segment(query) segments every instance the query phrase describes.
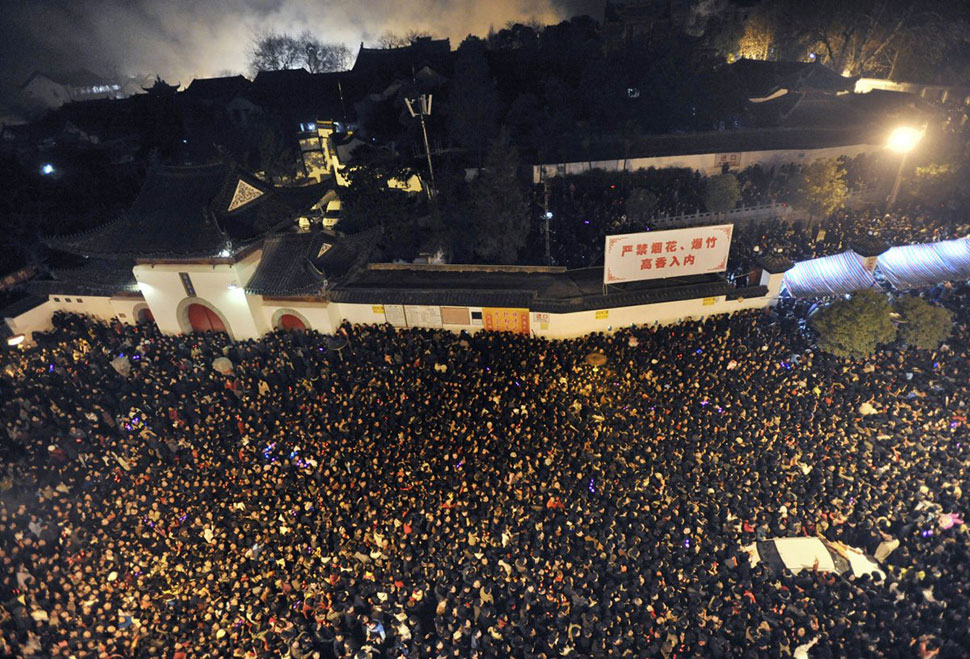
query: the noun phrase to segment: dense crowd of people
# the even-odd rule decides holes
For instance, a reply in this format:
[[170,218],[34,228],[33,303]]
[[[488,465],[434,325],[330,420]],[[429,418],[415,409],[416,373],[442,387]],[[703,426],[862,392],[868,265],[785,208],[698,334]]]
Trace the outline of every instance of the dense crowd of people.
[[[0,518],[2,654],[17,657],[657,657],[964,657],[969,644],[970,537],[962,520],[967,503],[970,289],[964,286],[937,291],[959,316],[950,344],[932,353],[896,348],[865,361],[842,361],[813,351],[796,314],[774,309],[559,342],[503,333],[451,334],[445,331],[342,325],[337,340],[312,333],[282,333],[232,344],[225,335],[163,336],[152,326],[105,325],[79,316],[62,316],[36,347],[7,351],[0,362],[4,464]],[[807,570],[794,574],[752,565],[743,547],[764,538],[817,535],[880,555],[885,579]],[[607,364],[590,366],[592,352],[603,352]]]
[[[554,177],[534,191],[537,213],[550,212],[553,230],[552,253],[555,263],[572,268],[587,267],[602,264],[605,235],[669,228],[670,219],[705,212],[705,190],[708,179],[696,171],[683,168],[649,169],[616,173],[595,170],[581,175]],[[775,167],[756,165],[731,172],[737,177],[739,189],[738,208],[748,208],[792,202],[793,178],[802,170],[799,165],[789,164]],[[876,155],[862,154],[853,158],[840,158],[848,190],[858,194],[884,175],[882,160]],[[526,260],[540,261],[544,244],[543,226],[537,223]],[[777,218],[771,218],[770,226],[778,225]],[[738,227],[746,226],[748,222],[739,222]]]
[[740,276],[754,268],[757,255],[767,253],[780,248],[785,256],[795,262],[803,261],[841,253],[852,248],[853,243],[861,239],[874,238],[891,246],[937,242],[970,236],[970,223],[963,214],[945,209],[923,207],[917,204],[911,204],[888,213],[869,207],[862,209],[843,209],[815,223],[766,221],[740,223],[735,227],[736,235],[732,247],[730,264],[731,271]]

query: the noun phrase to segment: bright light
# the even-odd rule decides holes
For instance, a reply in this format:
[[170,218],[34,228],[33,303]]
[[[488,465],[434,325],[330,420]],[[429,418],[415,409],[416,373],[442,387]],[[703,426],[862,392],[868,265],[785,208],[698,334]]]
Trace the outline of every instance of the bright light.
[[923,137],[923,131],[912,127],[902,126],[893,130],[889,137],[887,144],[887,148],[897,153],[907,153],[913,150]]
[[42,175],[50,175],[54,173],[54,169],[53,164],[47,163],[42,166],[41,171]]
[[7,345],[11,347],[17,346],[21,344],[25,341],[25,334],[18,334],[13,336],[12,336],[7,339]]
[[238,285],[234,283],[230,283],[228,286],[228,290],[233,291],[239,290],[239,286]]
[[219,256],[222,257],[230,257],[231,253],[230,249],[226,248],[225,248],[220,251]]
[[553,217],[553,212],[551,211],[546,211],[544,216],[545,216],[546,219],[552,219]]

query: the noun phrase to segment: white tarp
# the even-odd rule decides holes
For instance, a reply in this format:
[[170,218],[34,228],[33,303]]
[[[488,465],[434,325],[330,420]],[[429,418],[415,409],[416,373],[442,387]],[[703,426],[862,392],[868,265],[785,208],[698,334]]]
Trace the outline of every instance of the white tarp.
[[604,284],[612,284],[644,280],[723,272],[726,268],[733,230],[733,224],[720,225],[607,236],[605,252]]
[[775,547],[786,567],[796,574],[804,569],[813,569],[815,560],[819,560],[818,569],[824,572],[830,572],[835,571],[835,566],[830,554],[823,544],[818,538],[808,537],[801,538],[782,538],[774,540]]

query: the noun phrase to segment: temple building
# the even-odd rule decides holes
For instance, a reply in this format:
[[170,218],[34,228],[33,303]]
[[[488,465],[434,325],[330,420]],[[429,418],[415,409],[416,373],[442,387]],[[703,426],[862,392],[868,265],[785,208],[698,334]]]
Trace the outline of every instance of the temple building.
[[44,312],[72,311],[129,322],[154,321],[163,332],[225,331],[235,339],[257,337],[277,327],[331,329],[323,291],[365,257],[367,242],[350,239],[343,245],[337,235],[320,227],[320,203],[331,190],[331,179],[303,187],[275,187],[227,162],[196,166],[160,167],[151,173],[132,207],[119,218],[84,234],[48,239],[48,246],[83,258],[78,268],[53,271],[50,278],[29,283],[32,293],[45,296]]
[[47,239],[48,246],[77,260],[74,267],[57,269],[26,284],[31,296],[3,310],[2,332],[29,343],[36,332],[48,330],[57,311],[86,314],[109,322],[154,323],[167,335],[224,330],[234,341],[256,338],[275,330],[314,330],[331,334],[344,322],[447,329],[454,331],[509,331],[561,338],[637,323],[663,322],[768,306],[777,300],[788,264],[765,266],[758,279],[740,289],[721,274],[704,274],[633,283],[604,295],[601,268],[573,270],[547,266],[443,265],[377,262],[384,237],[378,228],[347,236],[327,228],[326,213],[334,197],[335,177],[324,175],[319,183],[297,187],[273,186],[228,161],[194,166],[160,166],[151,171],[134,204],[121,216],[89,232]]

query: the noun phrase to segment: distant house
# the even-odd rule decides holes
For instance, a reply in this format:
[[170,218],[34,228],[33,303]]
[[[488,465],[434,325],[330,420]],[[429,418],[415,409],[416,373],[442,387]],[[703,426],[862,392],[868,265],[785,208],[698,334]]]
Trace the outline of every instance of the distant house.
[[69,102],[114,98],[124,98],[125,94],[119,81],[105,78],[86,70],[80,70],[66,74],[56,74],[41,72],[34,72],[21,87],[18,94],[20,102],[28,111],[37,112],[57,108]]

